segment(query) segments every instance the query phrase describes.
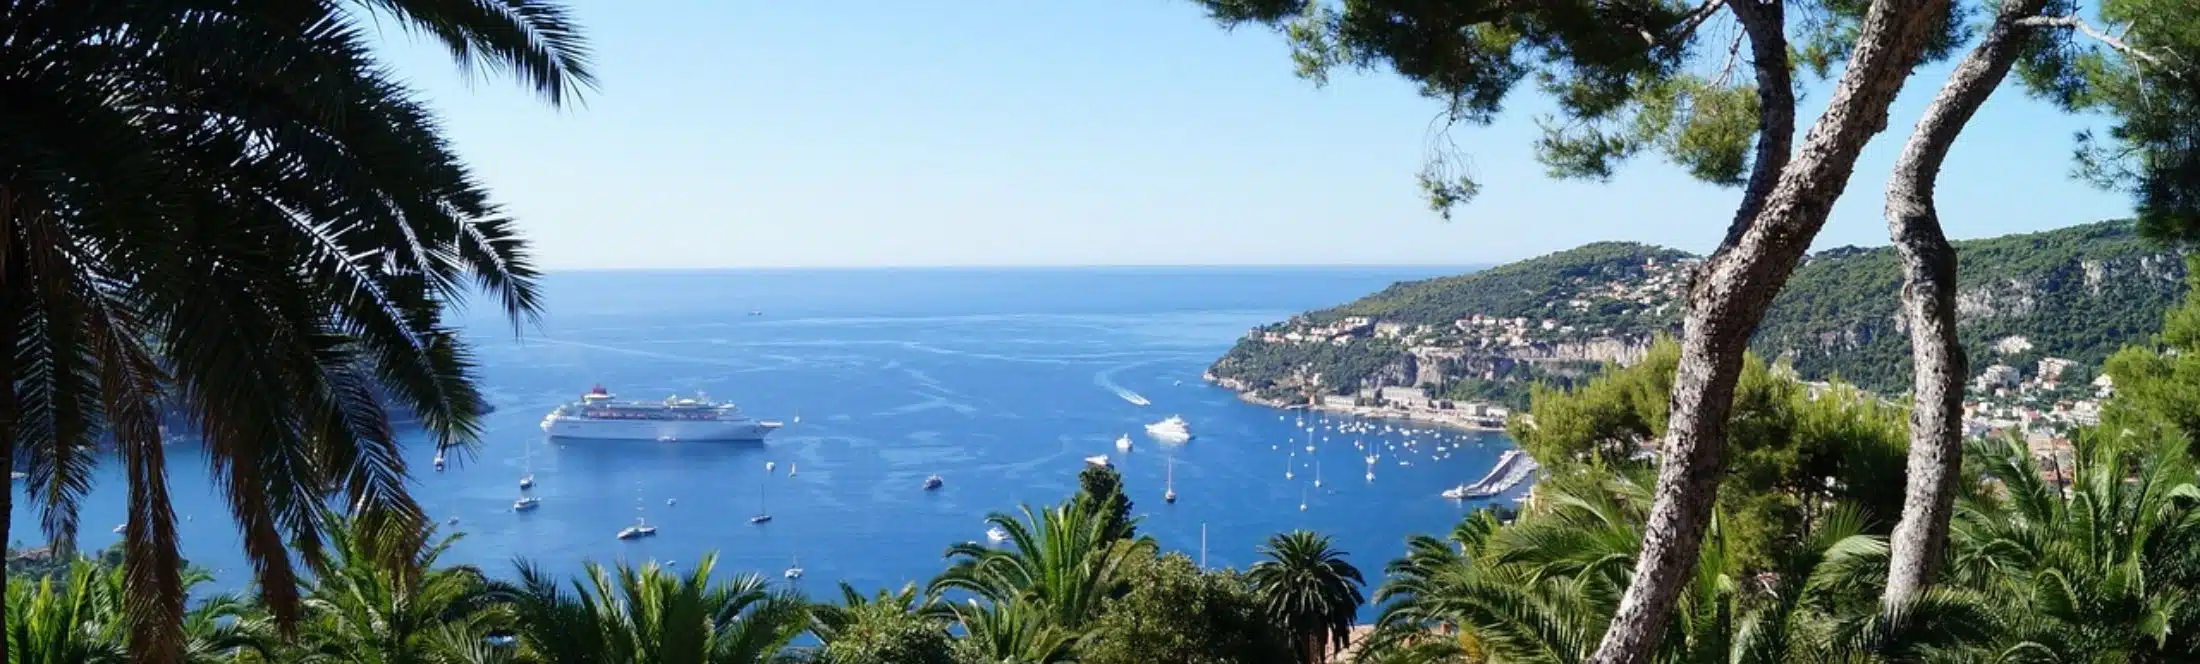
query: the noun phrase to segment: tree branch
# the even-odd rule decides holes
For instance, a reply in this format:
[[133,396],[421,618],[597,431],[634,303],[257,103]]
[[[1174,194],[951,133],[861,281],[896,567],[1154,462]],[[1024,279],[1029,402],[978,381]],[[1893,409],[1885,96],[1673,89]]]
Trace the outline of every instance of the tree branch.
[[2117,37],[2103,33],[2075,15],[2067,16],[2043,16],[2029,17],[2019,21],[2018,25],[2037,27],[2056,27],[2071,28],[2131,57],[2136,58],[2156,66],[2163,66],[2163,61],[2155,55],[2131,46]]
[[[1684,43],[1704,24],[1726,4],[1726,0],[1708,0],[1695,9],[1681,21],[1671,36],[1665,39],[1664,43]],[[1748,3],[1755,0],[1743,0]]]

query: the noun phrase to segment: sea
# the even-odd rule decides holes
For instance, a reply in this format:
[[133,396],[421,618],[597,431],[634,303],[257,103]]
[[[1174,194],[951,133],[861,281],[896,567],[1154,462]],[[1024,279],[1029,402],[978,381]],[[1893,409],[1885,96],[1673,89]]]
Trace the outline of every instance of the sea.
[[[1201,379],[1202,371],[1252,327],[1359,297],[1397,281],[1462,272],[1460,267],[1174,268],[609,271],[554,273],[545,277],[546,311],[540,322],[515,328],[485,297],[457,315],[478,354],[480,383],[494,407],[477,448],[432,471],[433,446],[416,433],[407,436],[415,496],[445,531],[463,535],[442,559],[507,576],[518,559],[576,574],[584,561],[685,564],[715,551],[721,573],[758,572],[780,584],[783,569],[799,564],[805,591],[829,596],[838,580],[863,590],[926,582],[946,566],[942,554],[952,543],[986,540],[986,514],[1053,505],[1072,495],[1087,457],[1106,454],[1123,474],[1140,532],[1213,567],[1248,567],[1270,534],[1302,528],[1330,535],[1374,585],[1411,533],[1443,534],[1481,501],[1444,501],[1439,491],[1483,476],[1512,441],[1496,432],[1414,430],[1345,434],[1338,415],[1310,415],[1308,432],[1298,414],[1247,403]],[[707,394],[788,426],[759,443],[549,440],[538,426],[545,413],[596,385],[635,400]],[[187,560],[214,573],[213,589],[241,589],[251,582],[237,533],[209,477],[204,450],[186,439],[171,446],[169,471]],[[118,463],[103,463],[82,509],[81,548],[94,551],[116,541],[127,491]],[[1195,437],[1179,445],[1153,440],[1143,426],[1172,415],[1184,417]],[[36,515],[20,493],[12,517],[17,543],[41,544]],[[526,514],[511,511],[520,478],[531,470],[542,506]],[[654,538],[624,542],[613,535],[640,517],[660,529]],[[926,492],[922,482],[936,473],[945,486]],[[1135,445],[1125,454],[1113,442],[1128,433]],[[758,526],[748,518],[767,511],[774,519]],[[1162,499],[1171,477],[1178,502]]]

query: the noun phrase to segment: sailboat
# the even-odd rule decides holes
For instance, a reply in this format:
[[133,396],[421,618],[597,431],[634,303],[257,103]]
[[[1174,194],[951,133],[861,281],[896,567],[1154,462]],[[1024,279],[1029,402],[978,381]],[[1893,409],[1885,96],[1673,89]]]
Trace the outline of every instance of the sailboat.
[[[759,513],[749,518],[751,523],[760,525],[771,521],[773,517],[769,514],[766,499],[767,495],[768,481],[759,483]],[[769,466],[767,466],[767,474],[769,471]]]
[[796,463],[790,463],[789,478],[796,476],[798,468]]
[[1308,510],[1307,495],[1307,490],[1302,486],[1302,501],[1298,509],[1303,512]]
[[784,579],[793,580],[799,580],[803,575],[804,571],[799,562],[799,556],[794,556],[792,565],[783,572]]
[[1295,452],[1287,453],[1287,460],[1285,478],[1289,480],[1294,478],[1294,474],[1292,469],[1295,461]]
[[1320,488],[1322,484],[1321,475],[1321,465],[1319,460],[1317,459],[1315,463],[1316,469],[1316,475],[1312,485],[1316,488]]
[[519,487],[523,492],[534,487],[536,483],[532,469],[531,460],[533,444],[527,444],[523,458],[524,473],[522,477],[519,481]]
[[1177,501],[1177,495],[1173,488],[1173,457],[1170,457],[1167,466],[1165,483],[1166,488],[1164,496],[1165,503],[1172,504]]
[[439,472],[445,470],[445,453],[439,448],[432,461],[434,469]]

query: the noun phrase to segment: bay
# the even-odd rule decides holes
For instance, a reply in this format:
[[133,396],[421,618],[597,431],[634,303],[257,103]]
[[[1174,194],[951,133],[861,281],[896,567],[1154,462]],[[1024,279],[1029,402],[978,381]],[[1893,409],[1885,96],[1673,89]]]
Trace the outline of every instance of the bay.
[[[864,589],[926,581],[944,567],[941,552],[955,541],[984,541],[986,513],[1058,503],[1072,493],[1085,456],[1108,454],[1123,474],[1144,534],[1196,557],[1205,525],[1208,564],[1244,568],[1269,534],[1302,527],[1332,535],[1373,583],[1410,533],[1447,531],[1473,505],[1439,499],[1441,489],[1480,477],[1511,442],[1497,433],[1312,435],[1295,425],[1296,415],[1249,404],[1199,379],[1203,368],[1253,326],[1358,297],[1398,280],[1456,273],[1462,268],[1134,268],[627,271],[555,273],[545,278],[546,316],[515,331],[487,299],[473,302],[458,317],[476,348],[484,391],[495,406],[478,449],[438,473],[429,468],[433,448],[416,434],[406,436],[415,495],[442,527],[465,535],[444,559],[505,575],[518,557],[570,574],[584,561],[657,560],[688,564],[715,550],[723,572],[758,571],[774,578],[799,556],[807,591],[828,593],[838,579]],[[697,393],[735,401],[752,416],[790,422],[763,444],[547,441],[537,425],[545,412],[598,384],[636,400]],[[170,474],[187,559],[216,573],[215,589],[240,589],[251,581],[236,531],[208,474],[204,451],[188,440],[170,446]],[[102,465],[83,507],[80,546],[91,551],[114,542],[126,498],[118,463]],[[1196,438],[1170,446],[1144,436],[1143,425],[1173,414],[1186,418]],[[16,542],[41,542],[36,510],[19,494],[12,516]],[[531,464],[541,508],[513,514],[518,479]],[[632,543],[612,538],[640,512],[661,535]],[[1384,450],[1371,480],[1355,439]],[[1177,504],[1163,503],[1164,480],[1173,457]],[[937,472],[946,482],[939,491],[922,491],[923,479]],[[775,518],[762,526],[747,521],[765,505]],[[1128,433],[1134,450],[1119,454],[1112,441]]]

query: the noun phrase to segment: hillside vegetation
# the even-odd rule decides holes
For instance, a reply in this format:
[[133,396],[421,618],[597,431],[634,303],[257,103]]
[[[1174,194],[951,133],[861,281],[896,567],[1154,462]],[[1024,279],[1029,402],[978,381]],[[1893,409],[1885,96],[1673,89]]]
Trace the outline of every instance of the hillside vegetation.
[[[1522,383],[1552,376],[1577,377],[1581,363],[1624,359],[1657,335],[1677,332],[1688,279],[1700,259],[1683,251],[1635,243],[1603,242],[1462,275],[1399,283],[1355,301],[1256,329],[1213,366],[1211,375],[1225,384],[1276,398],[1301,398],[1308,393],[1339,394],[1379,385],[1426,385],[1457,396],[1519,396],[1520,390],[1493,389],[1492,382]],[[1960,330],[1975,369],[2001,362],[2028,369],[2040,357],[2064,357],[2094,368],[2121,344],[2145,337],[2183,293],[2184,261],[2174,250],[2141,240],[2130,222],[2110,221],[2041,232],[1957,242],[1961,263]],[[1799,268],[1757,331],[1752,349],[1766,357],[1786,357],[1805,379],[1841,378],[1884,394],[1908,389],[1908,339],[1897,314],[1898,262],[1890,248],[1841,247],[1814,254]]]

